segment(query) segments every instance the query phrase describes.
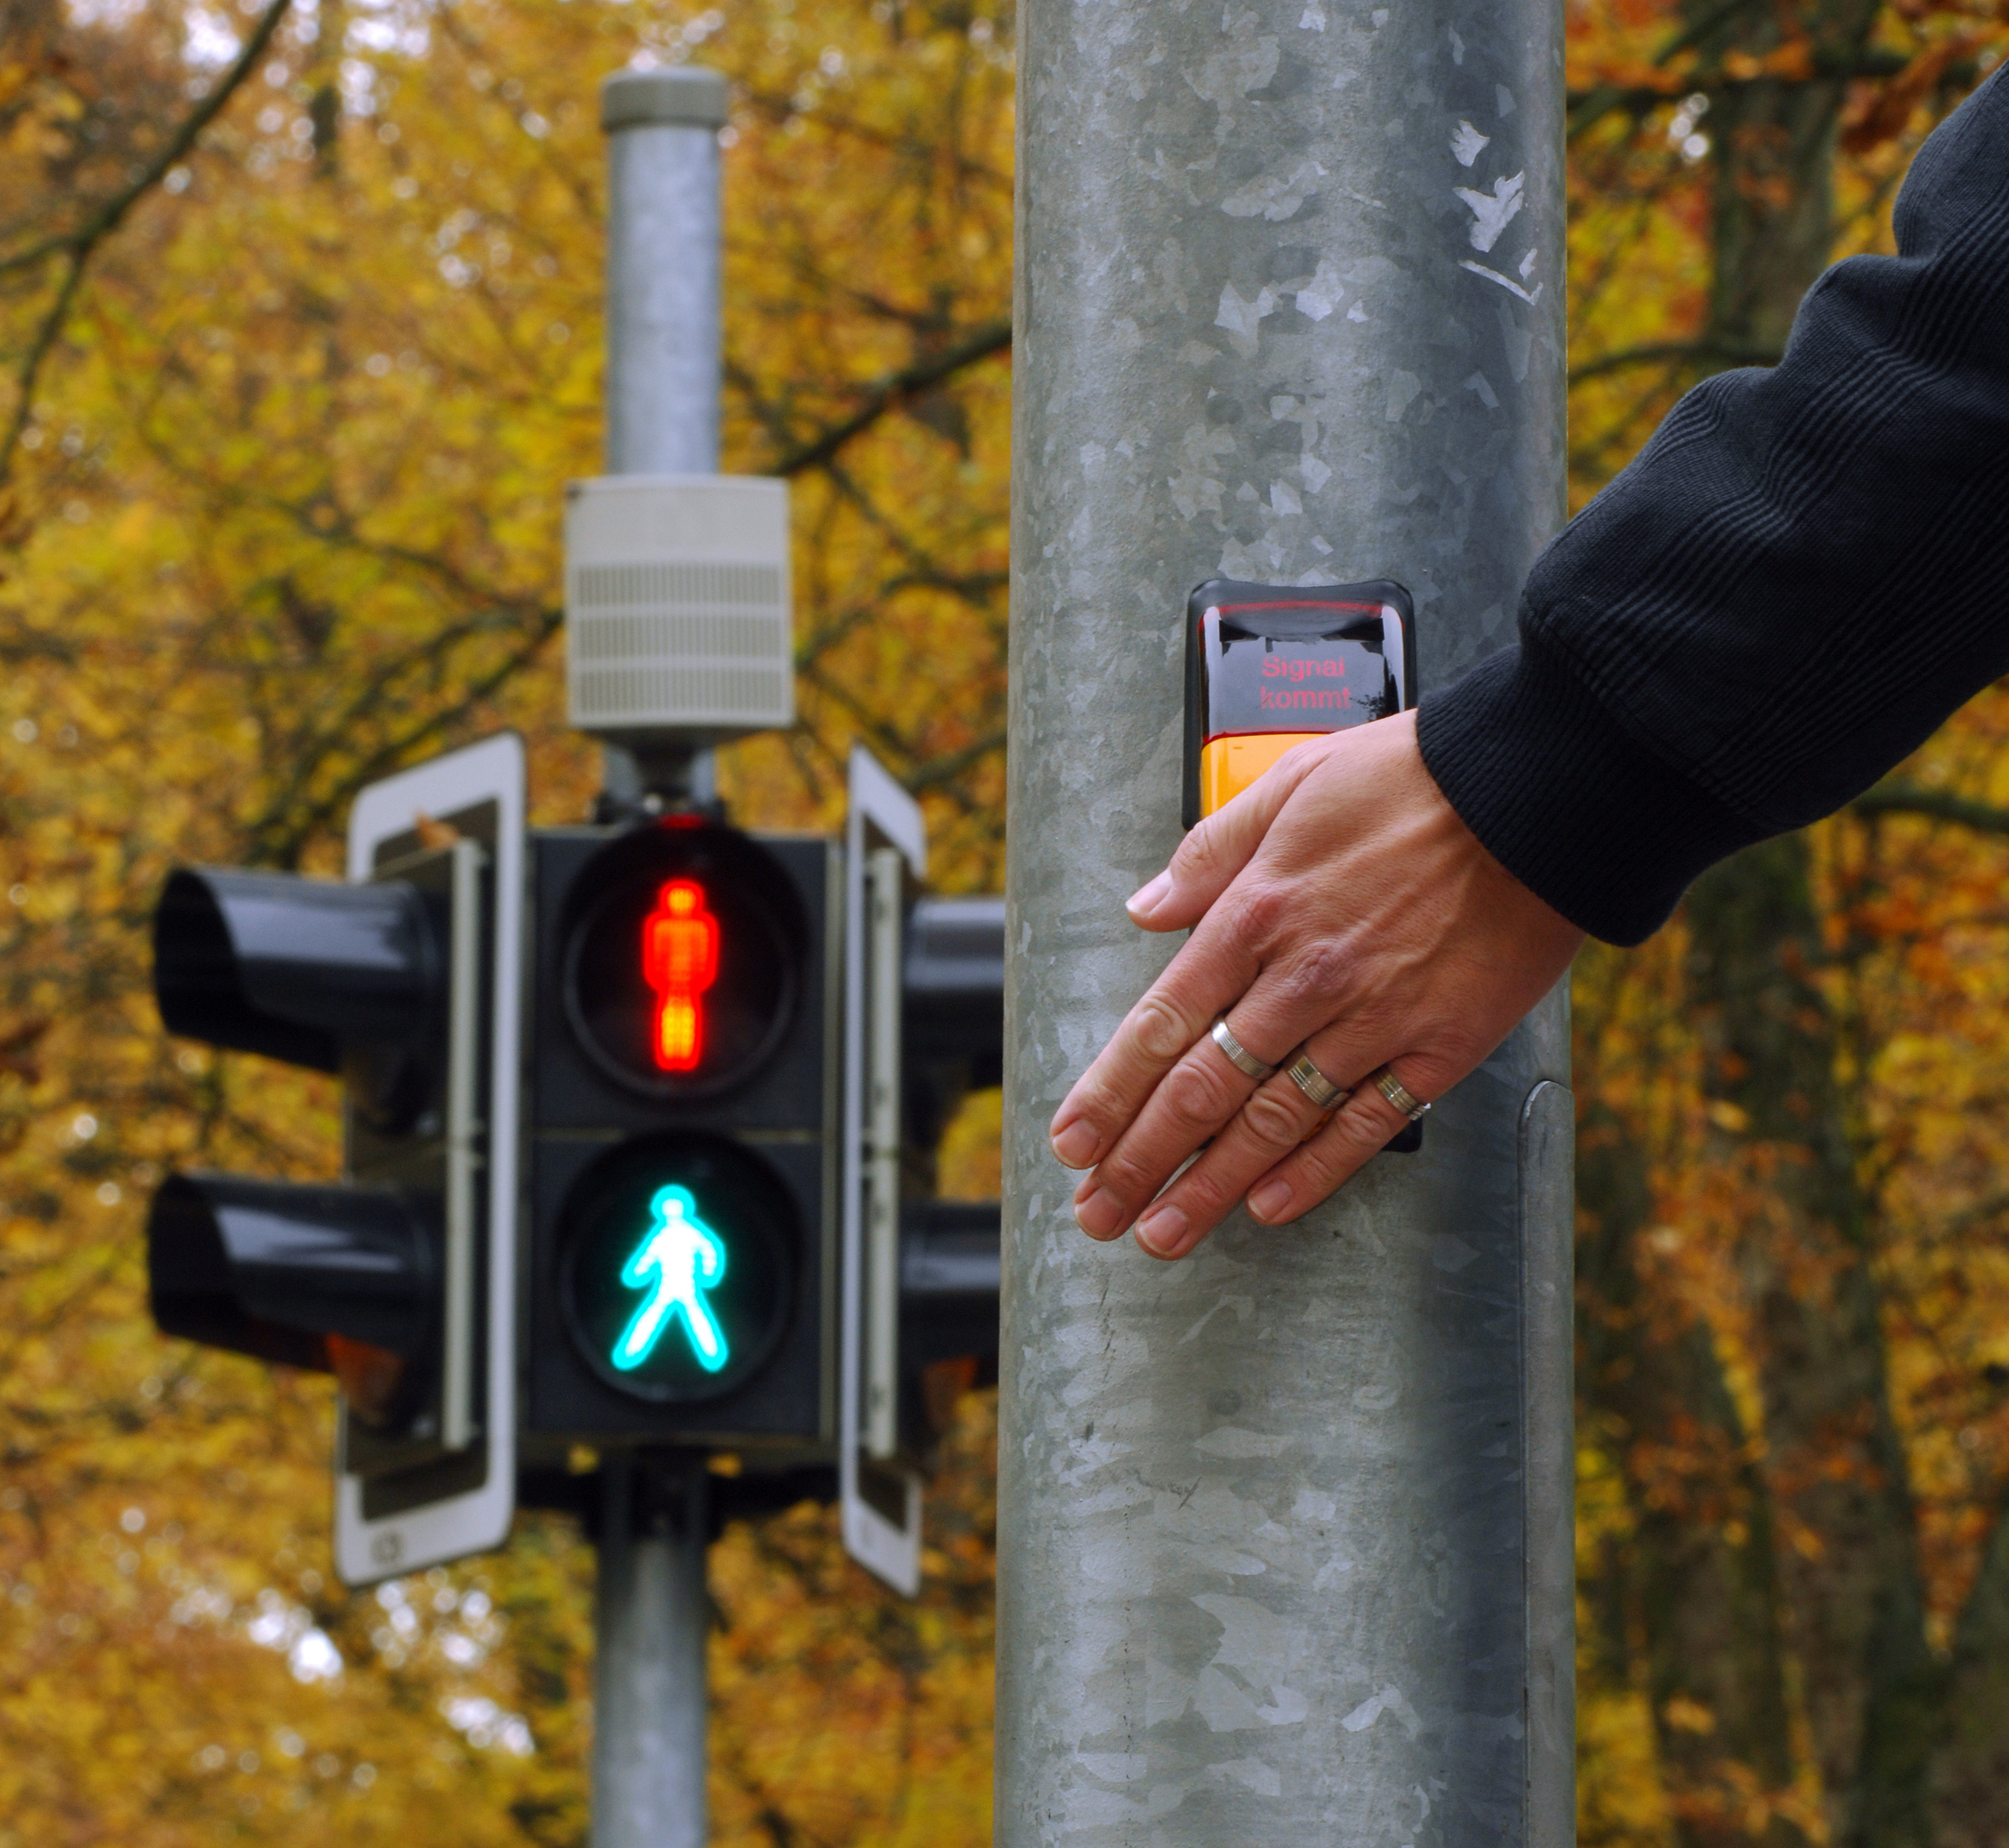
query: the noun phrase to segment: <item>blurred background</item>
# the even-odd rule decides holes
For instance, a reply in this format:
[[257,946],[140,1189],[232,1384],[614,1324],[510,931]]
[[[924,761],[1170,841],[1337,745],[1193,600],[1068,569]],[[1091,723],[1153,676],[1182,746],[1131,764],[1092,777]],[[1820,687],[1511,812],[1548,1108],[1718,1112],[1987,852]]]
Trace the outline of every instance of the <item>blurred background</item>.
[[[340,1144],[335,1081],[167,1042],[150,998],[145,921],[167,868],[187,860],[335,873],[341,817],[361,782],[503,725],[530,740],[536,822],[578,818],[599,767],[561,720],[560,487],[599,469],[603,159],[596,85],[622,64],[700,61],[727,74],[725,468],[793,481],[800,722],[723,754],[723,790],[744,821],[828,826],[840,812],[844,753],[862,737],[926,804],[941,890],[1001,888],[1014,17],[989,0],[0,0],[0,1848],[263,1843],[572,1848],[584,1842],[591,1557],[569,1518],[525,1513],[507,1553],[351,1595],[329,1567],[329,1383],[159,1339],[146,1313],[141,1214],[170,1164],[328,1174]],[[1654,942],[1578,965],[1580,1813],[1586,1845],[2000,1844],[2009,1822],[2009,696],[1992,690],[1849,812],[1718,868]],[[1803,290],[1833,257],[1891,248],[1890,209],[1917,145],[2009,49],[2001,0],[1569,0],[1573,505],[1621,469],[1680,392],[1711,370],[1775,358]],[[713,1839],[732,1848],[982,1844],[990,1837],[993,1402],[967,1395],[933,1489],[927,1595],[899,1602],[844,1560],[829,1511],[809,1506],[730,1530],[714,1552]],[[970,1099],[945,1151],[945,1192],[995,1197],[997,1093]],[[1896,677],[1931,632],[1929,584],[1861,672]]]

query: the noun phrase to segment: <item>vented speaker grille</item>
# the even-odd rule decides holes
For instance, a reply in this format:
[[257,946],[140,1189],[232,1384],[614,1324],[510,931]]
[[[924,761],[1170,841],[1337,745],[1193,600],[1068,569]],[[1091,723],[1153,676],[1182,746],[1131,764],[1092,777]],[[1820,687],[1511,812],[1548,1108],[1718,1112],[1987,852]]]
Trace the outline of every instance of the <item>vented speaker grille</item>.
[[572,627],[573,649],[581,662],[608,662],[633,658],[655,658],[668,654],[714,657],[755,657],[770,664],[777,652],[777,619],[773,612],[710,613],[684,610],[574,616]]
[[574,677],[574,715],[577,722],[596,726],[649,722],[649,714],[673,712],[680,722],[763,725],[777,722],[768,716],[784,705],[787,690],[786,676],[771,667],[687,663],[670,666],[633,665],[606,669],[581,668]]
[[582,566],[576,573],[575,598],[579,609],[631,605],[684,605],[701,606],[750,604],[770,609],[779,602],[784,589],[779,571],[770,563],[657,562],[607,566]]
[[576,488],[568,532],[568,674],[573,724],[610,734],[678,732],[721,737],[793,722],[793,673],[785,499],[779,483],[717,477],[649,482],[618,477]]

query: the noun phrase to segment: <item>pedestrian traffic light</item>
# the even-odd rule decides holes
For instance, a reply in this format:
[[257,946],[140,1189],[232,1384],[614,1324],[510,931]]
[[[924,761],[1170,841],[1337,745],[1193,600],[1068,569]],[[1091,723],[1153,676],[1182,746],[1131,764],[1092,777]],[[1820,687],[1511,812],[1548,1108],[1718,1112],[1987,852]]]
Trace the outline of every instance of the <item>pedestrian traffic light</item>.
[[903,1214],[898,1360],[897,1454],[931,1469],[939,1444],[951,1427],[956,1399],[972,1389],[995,1383],[999,1360],[1001,1262],[1001,1209],[999,1201],[936,1199],[912,1203]]
[[536,934],[529,1072],[530,1242],[524,1418],[533,1451],[562,1442],[723,1446],[760,1454],[827,1444],[833,1429],[832,1287],[836,1259],[834,1017],[832,844],[820,838],[756,837],[696,814],[673,814],[622,826],[540,831],[531,841]]
[[156,1193],[146,1228],[151,1305],[161,1331],[270,1361],[332,1372],[342,1392],[337,1462],[336,1566],[352,1584],[500,1543],[513,1509],[513,1342],[517,968],[520,915],[523,762],[519,741],[503,736],[366,788],[351,814],[349,883],[227,869],[181,868],[169,877],[154,917],[154,987],[169,1032],[343,1076],[347,1095],[347,1181],[334,1186],[207,1173],[170,1176]]
[[[344,1077],[347,1169],[341,1185],[202,1173],[171,1176],[157,1194],[147,1231],[155,1314],[163,1332],[335,1376],[341,1395],[335,1531],[338,1570],[354,1584],[500,1543],[525,1473],[544,1499],[576,1443],[738,1451],[753,1507],[766,1478],[800,1493],[834,1461],[848,1543],[893,1584],[918,1584],[920,1477],[939,1381],[995,1360],[998,1241],[995,1204],[928,1201],[925,1158],[963,1090],[996,1081],[1001,1038],[1002,917],[995,900],[910,901],[925,849],[918,808],[862,753],[851,768],[858,822],[846,839],[747,834],[704,813],[668,812],[621,825],[524,832],[520,747],[503,738],[369,787],[352,814],[347,883],[226,869],[185,869],[170,878],[156,918],[156,986],[169,1030]],[[519,1193],[531,1215],[519,1282],[513,1229]],[[529,1057],[519,1058],[519,1000],[528,1005]]]

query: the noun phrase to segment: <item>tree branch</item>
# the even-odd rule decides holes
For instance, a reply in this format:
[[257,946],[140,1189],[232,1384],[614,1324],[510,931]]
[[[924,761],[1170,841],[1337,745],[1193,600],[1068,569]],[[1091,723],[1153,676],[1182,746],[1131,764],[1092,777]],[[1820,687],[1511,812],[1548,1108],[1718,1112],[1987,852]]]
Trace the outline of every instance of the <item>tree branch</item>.
[[74,307],[86,268],[98,246],[119,227],[133,206],[183,158],[256,67],[292,1],[270,0],[236,61],[169,138],[162,150],[127,186],[107,199],[78,227],[0,259],[0,275],[27,270],[56,258],[67,258],[68,268],[56,298],[37,328],[15,379],[17,399],[0,452],[0,485],[8,480],[19,443],[33,414],[34,393],[43,367]]
[[[880,129],[837,112],[821,101],[812,111],[797,111],[791,95],[750,87],[743,92],[745,100],[779,125],[798,116],[815,125],[900,155],[932,160],[941,157],[943,151],[909,135]],[[946,154],[953,170],[962,176],[980,179],[1001,190],[1009,198],[1013,185],[1011,176],[951,149]]]
[[1653,61],[1655,68],[1663,68],[1675,57],[1695,46],[1742,13],[1754,10],[1762,0],[1723,0],[1723,3],[1675,35],[1656,54]]
[[[1765,70],[1751,76],[1737,76],[1719,69],[1686,72],[1670,75],[1663,85],[1600,86],[1569,94],[1567,135],[1572,144],[1608,115],[1620,111],[1639,118],[1683,96],[1698,92],[1713,97],[1761,85],[1794,86],[1807,84],[1840,84],[1855,80],[1893,77],[1908,68],[1911,60],[1899,54],[1868,50],[1842,57],[1812,59],[1802,75]],[[1977,62],[1970,61],[1947,68],[1947,81],[1971,81],[1981,74]]]
[[186,119],[160,151],[127,187],[113,195],[77,228],[47,239],[25,251],[0,259],[0,274],[30,267],[62,252],[87,258],[92,249],[118,227],[133,206],[190,151],[195,142],[253,70],[291,4],[291,0],[271,0],[232,67]]
[[[312,774],[325,765],[340,733],[331,726],[316,743],[317,749],[283,795],[268,801],[264,812],[243,830],[252,863],[293,868],[309,839],[353,800],[359,787],[408,761],[422,744],[458,726],[506,686],[562,628],[563,611],[548,607],[533,612],[528,631],[501,660],[462,687],[459,696],[440,708],[424,710],[400,730],[385,735],[317,797],[308,799],[306,786]],[[430,646],[394,663],[377,679],[388,686],[397,676],[436,660],[456,645],[481,633],[484,626],[478,619],[459,624],[444,635],[442,645]]]
[[954,783],[963,772],[994,752],[1003,749],[1007,741],[1007,732],[1001,726],[975,738],[963,747],[944,756],[920,762],[903,783],[910,794],[917,795],[926,789]]
[[[1626,98],[1641,93],[1637,88],[1630,92],[1621,86],[1603,85],[1567,98],[1566,139],[1572,143],[1614,110],[1626,106]],[[1660,68],[1755,3],[1755,0],[1725,0],[1723,3],[1672,38],[1654,55],[1652,68]]]
[[1568,382],[1573,385],[1634,366],[1680,359],[1721,360],[1733,365],[1775,366],[1783,356],[1780,351],[1768,347],[1754,347],[1704,338],[1693,341],[1655,343],[1609,352],[1571,369]]
[[785,477],[828,464],[844,446],[890,412],[943,383],[959,371],[1010,348],[1012,329],[1009,319],[999,318],[982,324],[957,343],[864,388],[861,406],[852,415],[782,453],[769,464],[766,472]]
[[1925,789],[1905,783],[1887,780],[1874,786],[1850,804],[1851,812],[1859,815],[1911,814],[1954,823],[1981,832],[2009,836],[2009,810],[1947,792]]
[[43,367],[68,316],[80,287],[86,258],[82,253],[73,252],[55,300],[44,317],[15,377],[16,401],[3,441],[0,441],[0,483],[3,485],[11,471],[12,460],[33,414],[35,390]]

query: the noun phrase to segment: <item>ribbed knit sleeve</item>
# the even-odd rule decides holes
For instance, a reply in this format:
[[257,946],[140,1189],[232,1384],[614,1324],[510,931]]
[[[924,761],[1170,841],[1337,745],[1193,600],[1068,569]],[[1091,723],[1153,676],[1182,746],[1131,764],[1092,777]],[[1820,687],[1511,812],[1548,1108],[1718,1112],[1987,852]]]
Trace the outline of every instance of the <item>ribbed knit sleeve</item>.
[[1536,562],[1520,607],[1520,641],[1422,702],[1419,730],[1425,764],[1461,816],[1507,869],[1593,936],[1635,944],[1660,926],[1698,872],[1739,847],[1832,813],[1912,750],[1967,697],[2009,670],[2009,84],[1995,74],[1930,138],[1916,159],[1896,210],[1898,256],[1852,258],[1828,271],[1807,294],[1779,365],[1716,376],[1684,396],[1636,460],[1585,509]]

